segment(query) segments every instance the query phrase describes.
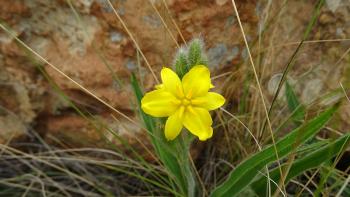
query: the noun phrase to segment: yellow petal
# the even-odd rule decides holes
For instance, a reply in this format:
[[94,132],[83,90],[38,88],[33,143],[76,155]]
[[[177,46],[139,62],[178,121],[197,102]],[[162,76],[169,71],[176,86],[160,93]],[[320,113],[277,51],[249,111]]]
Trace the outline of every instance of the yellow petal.
[[170,93],[161,89],[159,90],[155,90],[145,94],[141,101],[141,107],[144,112],[155,117],[166,117],[171,115],[175,113],[178,107],[178,103],[181,102],[177,100],[175,96],[174,96]]
[[182,80],[182,84],[185,95],[189,98],[191,97],[204,96],[208,91],[212,85],[211,82],[209,69],[206,66],[202,65],[197,65],[192,68],[189,72],[185,74]]
[[188,107],[185,112],[184,115],[183,123],[186,128],[194,135],[198,136],[201,141],[203,141],[211,137],[213,133],[213,131],[211,127],[212,121],[211,117],[209,113],[206,109],[197,107]]
[[177,95],[181,94],[182,90],[182,86],[181,81],[178,76],[175,72],[168,68],[164,67],[161,71],[161,76],[164,88],[168,91],[172,93],[173,95]]
[[197,97],[191,100],[191,103],[195,106],[204,108],[208,110],[213,110],[218,108],[222,106],[225,102],[225,98],[221,95],[217,93],[212,92],[208,92],[205,96]]
[[172,115],[167,119],[165,126],[165,136],[167,140],[172,140],[176,138],[179,134],[181,131],[183,127],[183,119],[184,107],[181,107]]
[[164,85],[162,84],[159,84],[155,85],[155,88],[159,90],[160,89],[164,88]]

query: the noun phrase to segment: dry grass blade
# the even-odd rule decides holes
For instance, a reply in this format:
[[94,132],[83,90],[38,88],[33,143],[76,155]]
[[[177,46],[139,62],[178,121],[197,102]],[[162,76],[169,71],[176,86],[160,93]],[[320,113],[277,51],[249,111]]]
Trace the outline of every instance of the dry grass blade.
[[[275,143],[274,135],[269,117],[269,114],[267,108],[262,90],[260,83],[254,64],[250,50],[245,34],[240,18],[235,1],[233,0],[232,1],[232,2],[237,19],[239,25],[243,36],[244,41],[248,54],[249,58],[253,71],[254,75],[258,88],[261,99],[263,106],[265,114],[271,137],[273,143],[274,149],[276,155],[277,161],[281,176],[283,175],[283,173],[281,167],[280,161]],[[283,182],[282,184],[282,188],[285,193],[285,186]]]
[[259,171],[258,170],[259,174],[260,174],[265,177],[269,179],[278,189],[279,191],[280,189],[281,194],[285,197],[287,196],[282,190],[279,186],[278,183],[277,183],[272,179],[267,176],[263,173]]
[[[346,38],[342,39],[332,39],[314,40],[306,40],[302,43],[305,45],[306,44],[321,44],[325,43],[340,42],[346,42],[350,41],[350,39],[349,38]],[[264,48],[259,52],[263,52],[270,49],[275,48],[281,48],[291,46],[299,45],[300,43],[300,41],[297,41],[293,42],[289,42],[282,44],[271,46]]]
[[350,100],[349,96],[348,96],[346,91],[343,86],[341,82],[340,85],[343,91],[345,96],[350,103]]
[[[303,45],[305,41],[308,37],[314,25],[315,24],[320,11],[324,3],[324,0],[319,0],[310,21],[308,25],[301,41],[298,45],[289,59],[282,73],[282,76],[278,83],[278,84],[271,102],[271,104],[267,112],[268,115],[267,118],[271,113],[275,103],[285,81],[286,81],[286,77],[288,73],[293,65],[293,61],[295,60],[296,56]],[[259,138],[259,140],[262,136],[266,126],[266,124],[270,120],[266,119],[263,124]]]
[[172,16],[170,12],[170,10],[166,2],[164,1],[166,0],[162,0],[163,3],[167,11],[168,12],[172,22],[179,34],[182,40],[186,47],[187,47],[187,43],[182,33],[181,32],[181,31],[177,24],[175,20]]
[[[97,47],[95,42],[93,40],[91,44],[91,45],[93,49],[98,56],[99,58],[109,71],[110,72],[113,79],[114,80],[118,83],[118,85],[122,86],[122,82],[121,81],[114,71],[112,67],[108,62],[101,50]],[[81,28],[83,29],[85,36],[87,39],[91,39],[87,29],[86,23],[85,25],[83,21],[82,22],[81,16],[72,3],[72,1],[70,0],[66,0],[66,2],[69,6],[76,18],[76,19],[80,25],[81,23]]]
[[347,188],[350,181],[350,175],[348,175],[348,176],[344,183],[336,195],[336,197],[340,197],[342,193],[342,192],[345,190],[346,186]]
[[220,108],[220,110],[221,110],[230,116],[237,121],[247,130],[250,135],[254,140],[254,141],[258,147],[259,151],[263,150],[262,149],[259,143],[253,134],[250,130],[244,123],[231,113],[224,109],[225,108]]
[[[63,172],[72,177],[76,178],[76,179],[86,183],[87,184],[91,186],[95,187],[95,184],[81,176],[70,171],[69,170],[50,162],[40,158],[34,155],[26,153],[8,146],[5,146],[0,144],[0,148],[6,151],[10,154],[14,156],[16,158],[21,160],[22,158],[22,162],[27,165],[32,169],[38,173],[38,174],[46,176],[45,175],[45,173],[40,170],[36,167],[24,160],[23,159],[23,157],[39,162],[46,165],[51,167],[59,171]],[[58,187],[61,191],[67,194],[68,194],[63,187]],[[51,180],[54,184],[54,181],[49,178],[49,180]],[[20,155],[24,156],[22,157],[18,155]]]
[[159,84],[160,83],[151,66],[141,49],[139,45],[133,35],[130,31],[126,25],[124,21],[120,16],[114,7],[110,0],[107,0],[107,1],[109,5],[112,9],[114,13],[118,19],[121,23],[127,33],[137,49],[143,58],[154,79],[156,80],[157,84]]
[[[141,141],[137,135],[135,138],[138,143],[141,144],[141,145],[152,158],[152,159],[158,163],[162,163],[159,160],[154,154],[145,144],[142,139]],[[113,115],[111,115],[115,121],[119,122],[119,120]],[[145,128],[146,132],[148,131]]]
[[172,39],[179,49],[180,47],[180,46],[175,37],[171,31],[163,18],[156,7],[152,1],[153,0],[149,0],[149,2],[152,6],[152,7],[155,11],[160,19],[161,19],[162,23],[166,29]]
[[289,181],[291,182],[302,187],[304,191],[305,190],[310,194],[311,194],[312,197],[313,193],[310,189],[306,187],[307,186],[297,181],[293,180]]
[[56,71],[63,76],[72,82],[85,92],[93,97],[105,105],[113,111],[120,115],[124,118],[126,119],[140,128],[146,130],[146,129],[142,127],[139,123],[133,120],[132,119],[113,107],[109,104],[100,98],[98,97],[90,91],[71,78],[55,66],[49,62],[39,54],[27,45],[11,32],[2,24],[0,24],[0,27],[4,30],[14,39],[24,47],[36,56],[41,60],[47,64]]
[[227,76],[235,74],[231,71],[227,72],[211,77],[211,80],[214,80]]

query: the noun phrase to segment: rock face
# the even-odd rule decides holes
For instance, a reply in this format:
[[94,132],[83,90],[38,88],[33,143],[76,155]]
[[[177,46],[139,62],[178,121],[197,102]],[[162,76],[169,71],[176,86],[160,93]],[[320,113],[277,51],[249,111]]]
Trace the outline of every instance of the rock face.
[[[113,9],[106,0],[0,0],[0,21],[33,50],[59,69],[60,73],[21,46],[4,31],[0,31],[0,143],[4,143],[25,134],[29,128],[33,128],[46,137],[48,142],[62,141],[69,146],[104,146],[106,140],[113,140],[109,132],[95,127],[92,122],[77,113],[72,105],[61,95],[66,95],[75,105],[115,131],[135,143],[145,137],[145,132],[136,125],[119,116],[76,85],[71,80],[75,81],[115,108],[138,122],[137,114],[134,113],[135,103],[129,80],[132,72],[136,73],[146,90],[151,89],[155,83],[147,63],[151,66],[152,70],[156,73],[165,65],[171,65],[178,46],[191,39],[200,36],[204,39],[211,68],[215,75],[232,72],[235,84],[225,89],[228,97],[237,101],[242,93],[240,85],[245,80],[237,75],[236,71],[247,72],[251,69],[241,33],[230,1],[188,0],[110,0],[115,10],[127,26],[127,31],[115,14]],[[257,1],[240,0],[236,2],[248,41],[251,45],[254,58],[258,57],[259,52],[266,54],[258,66],[266,96],[272,97],[273,90],[268,92],[269,79],[282,71],[285,64],[295,49],[295,42],[300,41],[305,30],[316,1],[305,1],[289,2],[287,6],[281,9],[279,4],[267,5]],[[347,40],[307,42],[297,57],[289,76],[296,81],[295,87],[303,102],[308,103],[322,94],[339,87],[339,81],[349,88],[350,82],[344,75],[350,72],[346,63],[349,56],[344,53],[350,44]],[[308,39],[313,40],[346,39],[350,37],[350,3],[344,1],[330,7],[323,7],[318,21]],[[342,127],[348,127],[349,111],[346,106],[341,109],[348,112],[341,113]],[[260,28],[268,23],[272,24],[260,41],[261,47],[257,47]],[[214,81],[220,87],[227,83],[227,75]],[[138,54],[134,41],[138,43],[147,61]],[[271,16],[278,16],[272,19],[265,20],[267,6]],[[130,39],[129,31],[135,40]]]

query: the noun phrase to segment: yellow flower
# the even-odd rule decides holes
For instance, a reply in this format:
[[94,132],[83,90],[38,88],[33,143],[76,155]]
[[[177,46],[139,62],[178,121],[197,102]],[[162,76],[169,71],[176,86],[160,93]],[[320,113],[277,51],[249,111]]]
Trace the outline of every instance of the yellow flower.
[[212,92],[208,92],[210,88],[214,87],[211,82],[209,69],[205,66],[201,65],[196,65],[189,72],[185,74],[181,81],[175,72],[168,68],[163,68],[161,71],[162,84],[156,86],[156,90],[150,92],[145,94],[141,101],[141,106],[144,112],[155,117],[168,117],[165,126],[165,137],[169,140],[175,139],[182,130],[183,126],[189,130],[192,134],[197,136],[203,141],[211,137],[213,133],[212,124],[212,119],[208,111],[221,107],[225,101],[224,97],[219,94]]

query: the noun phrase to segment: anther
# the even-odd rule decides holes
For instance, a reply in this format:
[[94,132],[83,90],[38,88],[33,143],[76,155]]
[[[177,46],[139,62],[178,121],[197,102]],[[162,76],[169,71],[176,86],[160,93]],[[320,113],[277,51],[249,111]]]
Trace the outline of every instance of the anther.
[[190,104],[190,101],[187,99],[182,99],[182,105],[186,106]]

